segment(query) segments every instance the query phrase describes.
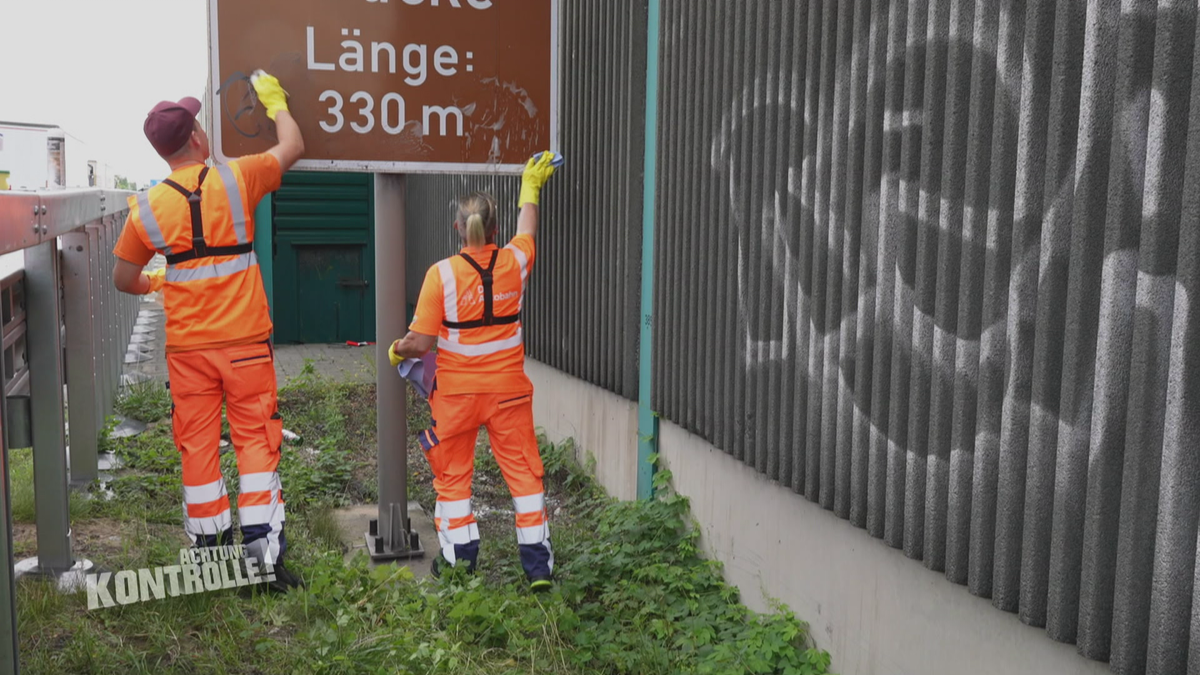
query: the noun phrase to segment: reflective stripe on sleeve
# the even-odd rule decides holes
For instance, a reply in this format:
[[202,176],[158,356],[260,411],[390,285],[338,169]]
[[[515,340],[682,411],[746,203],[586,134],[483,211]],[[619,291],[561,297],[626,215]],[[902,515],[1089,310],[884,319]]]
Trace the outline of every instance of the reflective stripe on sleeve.
[[183,283],[202,280],[215,279],[240,273],[258,265],[258,261],[254,251],[236,256],[234,259],[221,263],[193,268],[181,268],[169,265],[166,274],[166,283]]
[[451,339],[439,338],[438,343],[438,349],[452,353],[470,357],[487,356],[522,346],[523,342],[522,330],[518,328],[516,335],[507,339],[474,344],[462,344]]
[[231,210],[234,228],[238,244],[248,244],[245,213],[239,187],[232,169],[229,165],[217,165],[217,171],[218,175],[223,184]]
[[172,250],[167,244],[149,203],[148,192],[144,191],[137,194],[137,201],[139,209],[139,217],[150,241],[153,246],[165,255],[172,255]]
[[520,274],[523,284],[526,280],[528,272],[528,259],[525,253],[519,248],[511,244],[505,247],[505,248],[513,253],[520,267]]
[[519,265],[521,281],[521,294],[518,303],[518,313],[523,309],[523,304],[526,287],[526,283],[528,272],[528,259],[526,255],[522,250],[511,244],[505,247],[505,248],[513,253]]
[[[443,290],[445,322],[455,323],[459,321],[458,309],[457,284],[451,263],[449,259],[438,262],[438,268]],[[449,329],[449,341],[458,342],[461,332],[457,329]]]

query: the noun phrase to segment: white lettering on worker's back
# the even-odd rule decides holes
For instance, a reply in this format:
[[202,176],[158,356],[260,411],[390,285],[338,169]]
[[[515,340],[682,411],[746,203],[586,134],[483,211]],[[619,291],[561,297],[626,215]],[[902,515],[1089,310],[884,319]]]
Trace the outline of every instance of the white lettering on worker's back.
[[[484,295],[482,287],[477,290],[468,291],[460,300],[459,305],[464,307],[482,304],[484,300]],[[520,296],[520,291],[511,291],[492,295],[494,302],[509,300]]]

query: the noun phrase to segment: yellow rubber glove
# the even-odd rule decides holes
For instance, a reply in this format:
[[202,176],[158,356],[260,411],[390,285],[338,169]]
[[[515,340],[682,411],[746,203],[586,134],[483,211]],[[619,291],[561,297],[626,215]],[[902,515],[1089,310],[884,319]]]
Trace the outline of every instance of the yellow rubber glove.
[[149,282],[149,289],[146,294],[157,292],[162,289],[165,283],[165,277],[166,269],[164,268],[154,272],[144,273]]
[[405,360],[405,358],[397,354],[396,350],[399,340],[392,343],[388,353],[390,363],[393,368],[399,366],[401,362]]
[[556,170],[555,161],[558,156],[548,151],[530,158],[523,172],[521,189],[518,207],[522,207],[529,202],[538,206],[540,193],[542,188]]
[[287,93],[282,87],[277,78],[257,69],[251,77],[251,82],[261,103],[265,106],[267,115],[271,120],[275,120],[278,111],[288,111],[287,98]]

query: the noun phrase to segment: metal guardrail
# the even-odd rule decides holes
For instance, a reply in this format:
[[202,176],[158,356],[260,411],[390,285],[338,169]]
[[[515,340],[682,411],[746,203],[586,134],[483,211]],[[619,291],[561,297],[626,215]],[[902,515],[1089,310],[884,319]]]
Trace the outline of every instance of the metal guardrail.
[[9,275],[0,282],[0,305],[3,346],[4,395],[10,397],[19,393],[28,391],[29,370],[25,352],[25,305],[24,270]]
[[[0,515],[4,525],[0,534],[0,672],[16,674],[18,645],[15,606],[15,583],[18,572],[48,576],[78,584],[90,563],[72,554],[68,486],[85,486],[98,478],[98,438],[112,412],[121,380],[121,366],[136,322],[138,298],[118,293],[110,281],[115,262],[111,253],[128,212],[127,192],[103,190],[65,190],[33,193],[0,193],[0,255],[24,250],[25,268],[0,280],[0,331],[3,353],[0,365],[4,391],[0,409]],[[38,557],[13,565],[8,448],[31,447],[33,451]]]

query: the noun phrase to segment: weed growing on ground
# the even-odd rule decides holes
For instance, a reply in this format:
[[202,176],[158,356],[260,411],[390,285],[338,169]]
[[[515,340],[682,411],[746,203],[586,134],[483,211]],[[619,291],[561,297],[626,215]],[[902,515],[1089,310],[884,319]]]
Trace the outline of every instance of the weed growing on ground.
[[160,382],[151,380],[132,384],[123,389],[123,393],[116,406],[117,412],[123,416],[144,422],[153,422],[166,418],[170,411],[171,405],[170,391]]
[[[282,596],[222,591],[89,612],[85,594],[62,596],[43,584],[23,581],[17,590],[23,665],[25,673],[127,673],[354,674],[579,675],[734,675],[747,674],[826,675],[830,656],[810,645],[806,626],[784,607],[763,616],[739,604],[737,591],[723,582],[720,564],[701,558],[687,500],[669,491],[670,472],[658,472],[659,499],[630,504],[609,499],[577,462],[573,445],[543,443],[542,454],[559,582],[551,593],[537,597],[526,590],[512,531],[511,501],[482,433],[477,456],[476,502],[483,539],[479,575],[451,569],[440,580],[416,579],[407,568],[385,565],[371,568],[361,552],[347,563],[331,506],[364,501],[362,483],[374,479],[374,389],[329,383],[308,372],[281,390],[280,403],[287,426],[302,436],[300,444],[285,447],[281,470],[288,506],[289,567],[303,575],[308,588]],[[166,424],[136,438],[111,440],[127,467],[113,483],[115,500],[97,503],[72,522],[81,532],[117,522],[119,544],[108,551],[82,551],[112,571],[173,563],[180,547],[178,458]],[[424,457],[410,441],[410,491],[428,509],[434,498]],[[414,433],[427,425],[428,412],[419,400],[410,399],[410,430]],[[233,452],[221,459],[228,483],[237,485]],[[425,542],[430,556],[436,552],[436,542]]]

